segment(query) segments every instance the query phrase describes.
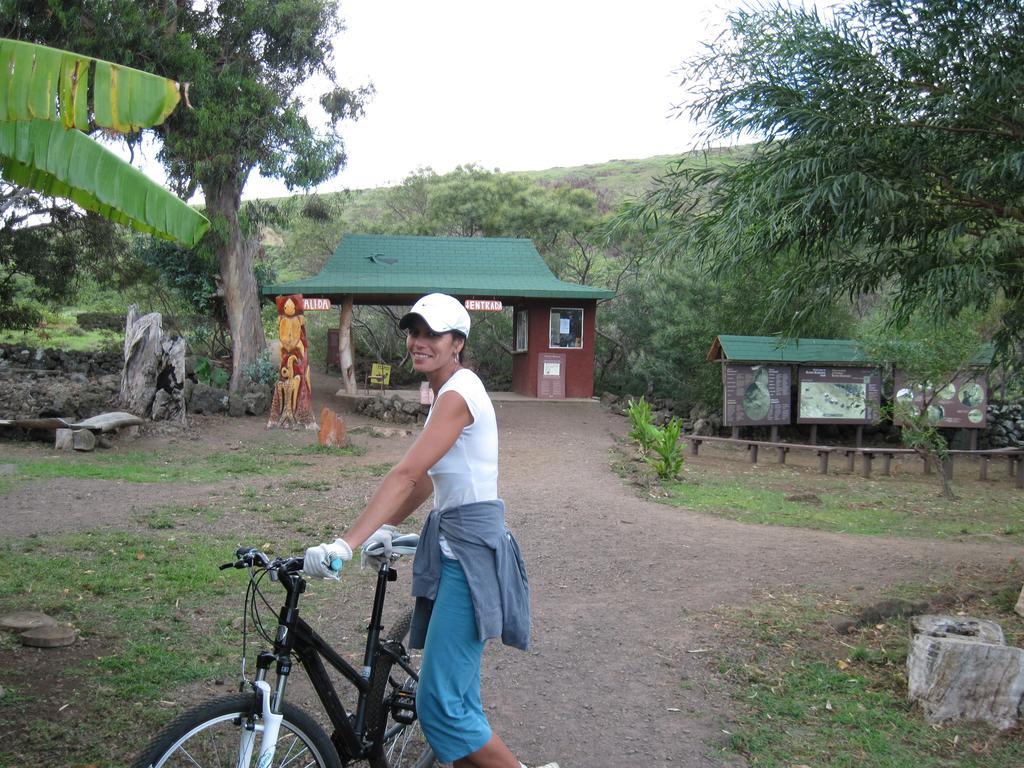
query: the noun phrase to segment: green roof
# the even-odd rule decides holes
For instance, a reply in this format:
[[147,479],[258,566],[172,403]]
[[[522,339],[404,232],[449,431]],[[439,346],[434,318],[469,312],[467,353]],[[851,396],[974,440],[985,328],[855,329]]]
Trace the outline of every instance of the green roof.
[[463,297],[502,297],[586,299],[605,299],[615,296],[612,291],[564,282],[555,277],[529,239],[509,238],[468,238],[346,234],[319,274],[306,278],[262,288],[263,295],[298,293],[305,296],[337,298],[352,294],[358,303],[406,303],[423,294],[436,291]]
[[708,354],[709,361],[819,363],[867,363],[859,344],[853,340],[830,339],[790,339],[779,337],[720,335],[715,340]]
[[[707,356],[708,361],[807,363],[830,363],[835,364],[854,363],[866,365],[878,364],[867,359],[858,342],[844,339],[790,339],[779,337],[720,335],[715,340]],[[986,343],[971,361],[972,365],[985,366],[993,362],[994,346]]]

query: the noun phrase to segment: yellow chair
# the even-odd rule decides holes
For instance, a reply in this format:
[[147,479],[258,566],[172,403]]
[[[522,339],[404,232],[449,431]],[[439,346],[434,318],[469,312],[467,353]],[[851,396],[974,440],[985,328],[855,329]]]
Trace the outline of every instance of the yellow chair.
[[373,363],[369,374],[366,381],[366,388],[368,392],[371,386],[378,386],[383,391],[390,383],[391,365],[380,363]]

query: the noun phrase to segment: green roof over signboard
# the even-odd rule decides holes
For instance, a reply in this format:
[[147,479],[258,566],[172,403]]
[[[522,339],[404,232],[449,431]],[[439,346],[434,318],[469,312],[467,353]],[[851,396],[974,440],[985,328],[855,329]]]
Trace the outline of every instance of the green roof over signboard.
[[[772,336],[753,336],[721,335],[716,337],[707,356],[708,361],[762,363],[769,362],[835,364],[858,364],[867,365],[878,364],[866,357],[858,342],[844,339],[796,339]],[[987,366],[993,361],[994,347],[987,343],[971,362],[974,366]]]
[[307,278],[264,287],[262,293],[269,296],[296,293],[306,296],[336,298],[351,294],[357,303],[407,304],[422,294],[438,291],[461,297],[584,299],[606,299],[615,296],[612,291],[560,281],[554,276],[530,240],[515,238],[471,238],[346,234],[319,274]]
[[857,342],[850,340],[824,339],[790,339],[779,337],[720,335],[715,340],[708,354],[708,361],[754,362],[831,363],[867,363],[866,359]]

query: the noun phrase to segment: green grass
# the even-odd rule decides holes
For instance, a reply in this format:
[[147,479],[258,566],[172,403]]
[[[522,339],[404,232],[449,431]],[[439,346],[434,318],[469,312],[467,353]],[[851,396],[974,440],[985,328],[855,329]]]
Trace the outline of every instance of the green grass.
[[[0,614],[27,609],[41,611],[80,631],[76,646],[86,649],[79,660],[58,670],[66,692],[67,711],[52,723],[29,723],[38,694],[34,681],[46,672],[22,667],[21,677],[7,676],[0,704],[0,767],[50,763],[64,765],[124,765],[154,731],[193,700],[195,685],[237,679],[242,636],[237,624],[245,594],[246,572],[232,569],[221,572],[217,566],[231,559],[240,541],[158,529],[148,534],[99,532],[59,536],[34,537],[0,543],[6,574],[0,582]],[[362,591],[373,575],[356,570],[340,584],[311,585],[307,599],[313,621],[323,610],[343,606],[345,597]],[[247,542],[282,552],[301,552],[308,541],[282,541],[273,546],[260,542]],[[346,633],[355,637],[365,621],[362,609],[345,619]],[[0,653],[13,654],[18,644],[10,635],[0,634]],[[206,514],[175,508],[160,513],[173,521],[180,514]],[[268,582],[267,596],[274,601],[279,590]],[[258,640],[249,639],[250,665]],[[317,606],[317,594],[331,597]],[[262,613],[272,621],[276,608]]]
[[[752,768],[788,768],[805,765],[821,768],[1005,768],[1024,764],[1024,743],[1015,734],[999,734],[985,727],[966,724],[932,727],[906,699],[905,666],[909,631],[905,620],[897,619],[857,630],[854,637],[841,638],[821,620],[836,608],[834,599],[802,604],[797,598],[774,596],[751,614],[723,618],[726,633],[716,665],[730,687],[740,713],[730,731],[729,749],[742,755]],[[1011,614],[998,617],[1018,637],[1024,626],[1020,618]],[[990,611],[993,603],[960,606],[969,611]]]
[[101,451],[85,454],[55,454],[42,458],[26,458],[14,450],[0,450],[0,462],[15,464],[19,478],[35,479],[67,478],[111,480],[135,483],[210,483],[243,477],[286,474],[298,467],[312,466],[309,462],[296,459],[281,461],[282,454],[298,456],[302,453],[268,450],[255,446],[236,451],[191,455],[188,461],[183,461],[180,452],[128,450],[122,451]]
[[[952,501],[939,497],[938,488],[919,478],[880,478],[872,481],[853,475],[823,475],[784,467],[769,467],[728,476],[705,466],[688,465],[683,481],[662,483],[666,503],[742,522],[798,527],[853,534],[910,537],[948,538],[962,536],[995,536],[1018,543],[1024,542],[1020,511],[1024,496],[1007,482],[1002,484],[981,483],[969,478],[956,484],[959,499]],[[786,500],[795,495],[806,500]]]
[[30,348],[50,348],[68,351],[92,351],[108,349],[120,349],[123,342],[123,334],[108,330],[86,330],[79,327],[73,314],[66,312],[59,314],[55,322],[47,323],[45,327],[26,331],[0,330],[0,343],[23,345]]

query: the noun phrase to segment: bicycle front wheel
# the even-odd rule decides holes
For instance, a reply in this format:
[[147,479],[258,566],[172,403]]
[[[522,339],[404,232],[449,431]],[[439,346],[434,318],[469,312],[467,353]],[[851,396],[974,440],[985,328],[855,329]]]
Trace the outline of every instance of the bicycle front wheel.
[[[433,768],[440,765],[426,741],[414,712],[407,709],[401,712],[402,721],[412,719],[412,723],[396,721],[394,701],[403,692],[415,691],[415,681],[401,666],[397,665],[387,656],[381,656],[378,660],[372,676],[367,715],[368,731],[374,739],[379,739],[380,751],[371,756],[368,761],[370,768]],[[396,622],[386,635],[385,643],[402,649],[411,624],[412,609],[408,609]]]
[[[217,699],[187,711],[175,719],[156,736],[134,764],[133,768],[202,768],[237,767],[243,736],[252,733],[253,726],[259,726],[261,720],[257,697],[252,694],[238,694]],[[283,718],[272,766],[306,766],[320,768],[340,768],[340,760],[329,738],[312,718],[289,703],[284,703]],[[256,763],[260,743],[258,731],[252,761]]]

